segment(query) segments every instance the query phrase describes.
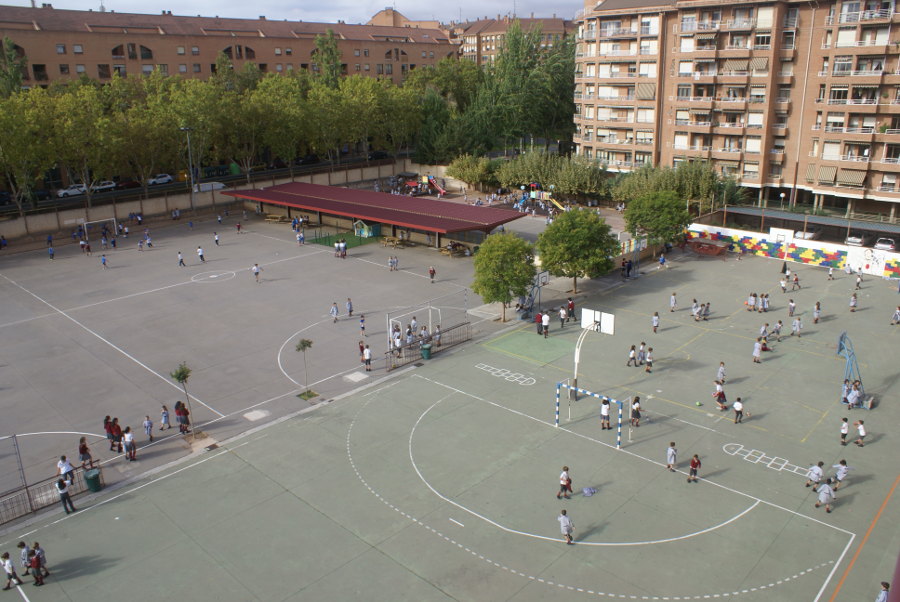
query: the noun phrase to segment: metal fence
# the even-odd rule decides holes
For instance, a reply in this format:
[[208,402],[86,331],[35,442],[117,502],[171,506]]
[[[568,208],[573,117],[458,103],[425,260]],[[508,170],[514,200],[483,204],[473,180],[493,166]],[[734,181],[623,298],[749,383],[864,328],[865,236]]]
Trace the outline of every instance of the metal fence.
[[422,345],[431,343],[431,356],[433,357],[440,352],[461,344],[471,339],[471,324],[467,321],[442,330],[439,343],[430,336],[424,339],[418,339],[410,343],[404,343],[400,348],[385,352],[385,364],[388,371],[410,364],[422,358]]
[[[0,524],[4,524],[53,505],[61,502],[56,486],[59,476],[28,485],[0,495]],[[87,490],[83,470],[79,468],[74,472],[74,482],[69,488],[69,494],[73,498]],[[104,484],[102,469],[97,468],[100,472],[100,484]]]

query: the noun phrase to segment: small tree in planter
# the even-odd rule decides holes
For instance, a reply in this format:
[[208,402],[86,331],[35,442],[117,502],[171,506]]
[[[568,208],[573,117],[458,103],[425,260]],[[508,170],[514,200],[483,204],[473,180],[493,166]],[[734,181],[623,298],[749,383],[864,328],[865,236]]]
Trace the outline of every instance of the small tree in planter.
[[196,440],[196,426],[193,422],[195,420],[189,395],[186,388],[186,384],[190,376],[192,371],[186,364],[186,362],[182,362],[174,371],[170,373],[171,378],[180,384],[184,390],[191,422],[192,420],[191,428],[192,440]]
[[303,353],[304,366],[305,372],[305,380],[307,384],[307,390],[297,396],[307,400],[317,396],[317,394],[309,388],[308,365],[307,366],[306,351],[313,346],[313,341],[306,339],[302,339],[296,344],[295,351]]

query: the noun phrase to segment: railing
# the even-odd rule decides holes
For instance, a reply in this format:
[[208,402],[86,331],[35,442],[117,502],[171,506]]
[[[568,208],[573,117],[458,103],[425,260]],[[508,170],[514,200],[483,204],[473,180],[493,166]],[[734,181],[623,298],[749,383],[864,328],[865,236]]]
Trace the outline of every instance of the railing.
[[754,45],[753,48],[755,50],[770,50],[771,48],[771,44],[762,44],[760,45]]
[[715,99],[719,102],[745,102],[749,99],[746,97],[718,97]]
[[725,147],[726,148],[721,148],[717,149],[717,152],[730,153],[741,153],[743,149],[739,148]]
[[879,191],[888,192],[894,192],[896,188],[896,184],[881,184],[878,188]]
[[750,50],[750,47],[746,44],[740,45],[742,44],[729,44],[725,46],[726,51],[727,50]]
[[680,28],[680,32],[688,32],[703,31],[716,30],[720,29],[723,22],[721,21],[701,21],[703,22],[690,21],[686,22],[682,21]]
[[[874,39],[862,40],[846,42],[835,42],[834,48],[868,47],[871,46],[885,46],[889,44],[889,42],[885,40],[880,42]],[[828,48],[829,44],[823,44],[823,48]]]
[[742,178],[749,179],[758,179],[759,177],[759,172],[752,172],[744,171],[742,174]]
[[640,54],[643,55],[653,55],[658,54],[658,50],[659,49],[655,50],[651,48],[641,48],[640,50]]
[[[824,125],[824,132],[836,133],[859,134],[870,134],[874,132],[874,127],[870,126],[860,127],[850,127],[830,125]],[[815,130],[819,130],[823,129],[821,125],[814,125],[812,129]]]
[[776,123],[772,124],[772,127],[776,129],[785,129],[787,128],[787,124],[785,123]]
[[584,40],[596,40],[597,36],[596,30],[590,30],[582,33],[579,37],[579,39]]
[[779,97],[775,99],[775,102],[778,103],[786,104],[791,102],[791,99],[787,97]]
[[785,151],[784,148],[773,148],[768,152],[771,154],[777,154],[779,155],[784,154]]
[[730,20],[725,22],[724,27],[726,29],[746,29],[754,27],[756,22],[755,19],[736,19],[734,20]]
[[893,9],[884,9],[882,10],[872,10],[842,13],[838,15],[830,15],[826,17],[826,25],[831,25],[835,23],[853,23],[865,20],[886,19],[891,17],[893,13]]
[[385,352],[385,363],[388,371],[407,365],[421,359],[421,351],[422,345],[428,343],[432,345],[431,351],[432,357],[444,350],[461,344],[471,339],[471,326],[469,322],[464,322],[441,331],[440,343],[436,343],[431,335],[425,339],[418,339],[410,343],[404,343],[400,348]]
[[728,128],[741,129],[745,127],[744,123],[722,122],[715,125],[721,128]]
[[[855,70],[843,69],[836,69],[830,74],[835,77],[858,76],[880,76],[884,74],[884,69],[874,70],[869,70],[859,69]],[[826,77],[829,75],[827,71],[821,71],[817,73],[821,77]]]
[[[6,493],[0,496],[0,524],[4,524],[61,502],[56,485],[59,477],[54,477]],[[71,497],[75,497],[87,490],[83,475],[84,471],[79,468],[74,472],[74,481],[68,490]],[[102,470],[100,470],[101,485],[103,481]]]
[[844,155],[840,156],[840,160],[844,161],[857,162],[868,163],[870,159],[868,156],[855,155],[851,155],[847,154],[849,155]]
[[599,35],[602,37],[629,36],[636,36],[638,32],[637,29],[623,28],[601,28],[599,31]]
[[634,100],[634,95],[622,96],[616,96],[606,95],[602,96],[598,95],[596,99],[601,100],[626,101]]
[[882,132],[878,132],[880,133],[890,135],[896,135],[900,134],[900,129],[887,129]]
[[783,21],[783,28],[795,28],[798,26],[799,18],[785,18]]
[[748,71],[723,70],[719,75],[726,76],[737,76],[748,77],[751,73]]
[[624,56],[637,56],[637,50],[611,50],[601,53],[605,56],[619,57]]
[[900,157],[883,157],[880,162],[884,164],[900,164]]

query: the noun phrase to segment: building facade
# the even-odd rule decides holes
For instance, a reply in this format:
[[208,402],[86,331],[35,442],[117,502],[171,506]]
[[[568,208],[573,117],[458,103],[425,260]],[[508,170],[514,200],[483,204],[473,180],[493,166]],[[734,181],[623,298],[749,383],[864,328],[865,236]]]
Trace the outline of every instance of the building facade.
[[459,51],[460,57],[474,62],[479,65],[491,64],[498,54],[507,31],[514,21],[518,20],[523,31],[530,31],[539,27],[542,37],[542,47],[551,47],[555,41],[575,33],[577,26],[575,22],[559,18],[534,18],[533,13],[530,18],[504,17],[498,15],[496,19],[484,19],[452,25],[450,31],[460,44]]
[[579,154],[606,164],[613,171],[628,171],[645,164],[667,166],[693,160],[710,161],[719,172],[733,176],[752,190],[762,206],[799,204],[857,212],[872,212],[896,220],[900,189],[900,19],[893,0],[833,0],[815,3],[797,0],[727,2],[720,0],[607,0],[596,5],[589,1],[579,19],[575,101],[576,147]]
[[457,46],[439,29],[334,23],[313,23],[269,20],[261,16],[258,20],[179,16],[168,12],[158,15],[147,15],[109,12],[58,10],[45,3],[41,8],[0,6],[0,36],[9,36],[28,61],[25,85],[46,85],[54,81],[69,81],[83,75],[104,82],[114,75],[147,74],[158,68],[168,74],[194,78],[207,78],[213,73],[218,53],[225,53],[238,69],[246,62],[255,63],[264,72],[287,72],[297,69],[317,71],[315,38],[329,29],[334,31],[341,51],[343,72],[389,79],[398,84],[409,70],[424,66],[432,66],[443,58],[457,56]]

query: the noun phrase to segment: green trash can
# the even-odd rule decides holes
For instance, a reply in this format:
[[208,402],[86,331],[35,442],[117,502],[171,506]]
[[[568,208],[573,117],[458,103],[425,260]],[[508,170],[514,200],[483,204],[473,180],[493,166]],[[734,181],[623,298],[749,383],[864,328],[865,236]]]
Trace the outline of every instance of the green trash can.
[[428,343],[421,346],[421,355],[423,359],[427,360],[431,360],[432,344]]
[[102,486],[99,469],[92,469],[84,472],[85,483],[88,490],[92,492],[101,492]]

